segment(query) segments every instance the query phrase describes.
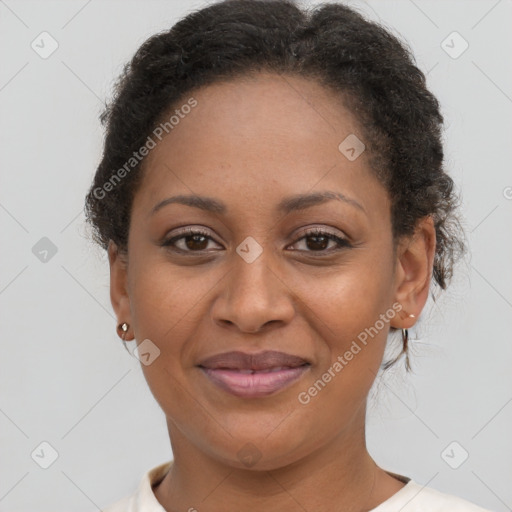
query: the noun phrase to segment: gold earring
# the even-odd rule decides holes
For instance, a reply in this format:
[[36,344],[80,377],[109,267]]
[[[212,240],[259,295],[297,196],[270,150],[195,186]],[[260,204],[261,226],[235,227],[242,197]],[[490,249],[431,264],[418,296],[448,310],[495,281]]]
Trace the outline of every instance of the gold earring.
[[126,323],[126,322],[122,322],[124,323],[120,323],[117,327],[117,330],[118,334],[123,341],[126,341],[125,338],[127,331],[128,333],[129,328],[129,324]]

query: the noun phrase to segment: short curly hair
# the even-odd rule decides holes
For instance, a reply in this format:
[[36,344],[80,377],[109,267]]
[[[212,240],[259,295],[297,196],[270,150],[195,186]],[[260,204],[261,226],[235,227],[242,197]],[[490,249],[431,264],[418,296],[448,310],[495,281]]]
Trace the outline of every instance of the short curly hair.
[[143,160],[106,194],[98,192],[144,143],[157,125],[188,93],[210,84],[265,71],[311,78],[336,93],[360,123],[373,172],[388,191],[391,202],[391,217],[394,248],[401,236],[412,235],[419,219],[431,215],[434,221],[437,240],[432,280],[444,290],[451,279],[455,262],[465,251],[464,233],[456,211],[458,203],[453,181],[443,168],[443,149],[441,139],[443,120],[438,101],[427,88],[424,74],[419,70],[408,47],[379,24],[369,21],[353,9],[341,4],[321,4],[308,9],[300,7],[291,0],[224,0],[191,13],[167,30],[150,37],[138,50],[117,81],[114,97],[101,116],[106,132],[103,155],[86,198],[85,208],[86,218],[92,227],[94,240],[106,250],[111,239],[123,253],[127,248],[132,203],[143,174]]

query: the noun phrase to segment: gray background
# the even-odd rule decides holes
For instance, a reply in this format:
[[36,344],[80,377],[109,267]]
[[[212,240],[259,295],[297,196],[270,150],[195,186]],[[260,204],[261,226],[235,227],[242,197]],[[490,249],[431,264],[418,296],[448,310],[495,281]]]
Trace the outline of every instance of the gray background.
[[[148,36],[173,24],[181,16],[204,2],[152,1],[0,1],[0,156],[1,160],[0,217],[3,244],[0,271],[1,342],[0,377],[0,511],[95,511],[133,491],[145,470],[172,458],[164,418],[146,385],[137,360],[124,350],[115,332],[116,321],[110,304],[108,267],[105,255],[89,241],[82,208],[85,194],[101,154],[102,132],[98,116],[122,65]],[[465,223],[472,253],[459,268],[452,288],[436,306],[430,302],[412,333],[414,376],[397,369],[379,380],[373,389],[368,420],[368,445],[378,464],[441,491],[459,495],[495,511],[512,510],[512,439],[511,308],[512,198],[511,150],[512,74],[510,68],[512,5],[511,1],[388,1],[350,2],[408,40],[433,92],[440,98],[446,120],[446,163],[463,195]],[[48,31],[60,47],[44,60],[30,46],[42,31]],[[458,58],[449,57],[440,44],[455,30],[470,44]],[[39,466],[49,462],[50,450],[39,445],[46,440],[59,454],[48,470]],[[461,51],[462,39],[447,39],[452,53]],[[58,252],[44,254],[44,236],[51,240]],[[461,462],[465,449],[470,457],[456,469],[449,467]]]

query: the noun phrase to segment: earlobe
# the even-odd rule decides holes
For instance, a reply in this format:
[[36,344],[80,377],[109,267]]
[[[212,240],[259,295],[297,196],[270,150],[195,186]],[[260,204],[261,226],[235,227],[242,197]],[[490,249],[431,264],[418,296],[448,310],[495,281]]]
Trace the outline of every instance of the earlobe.
[[110,239],[108,247],[108,256],[110,268],[110,295],[112,306],[118,319],[118,324],[126,323],[131,324],[131,320],[130,303],[127,288],[127,263],[126,256],[120,251],[114,242]]
[[392,322],[392,326],[398,328],[409,328],[415,323],[428,298],[432,275],[436,244],[436,236],[433,218],[429,215],[420,220],[413,235],[402,240],[397,249],[397,266],[395,286],[395,300],[401,304],[403,309],[402,313],[397,316],[395,322]]

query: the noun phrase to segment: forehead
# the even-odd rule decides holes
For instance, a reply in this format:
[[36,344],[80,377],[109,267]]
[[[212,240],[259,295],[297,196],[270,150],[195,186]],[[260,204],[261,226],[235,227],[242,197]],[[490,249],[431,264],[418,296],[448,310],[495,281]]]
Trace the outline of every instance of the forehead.
[[[280,197],[317,190],[338,189],[346,195],[359,196],[363,202],[370,201],[375,192],[379,192],[379,186],[369,168],[368,159],[364,152],[356,160],[350,160],[338,148],[346,138],[356,135],[360,139],[364,138],[357,120],[343,104],[341,97],[313,80],[287,75],[262,73],[256,75],[203,87],[184,97],[183,104],[192,96],[198,105],[180,116],[180,120],[146,157],[144,179],[137,202],[153,203],[171,193],[193,193],[219,197],[228,197],[240,206],[252,204],[248,200],[278,202]],[[179,103],[170,114],[180,109]]]

